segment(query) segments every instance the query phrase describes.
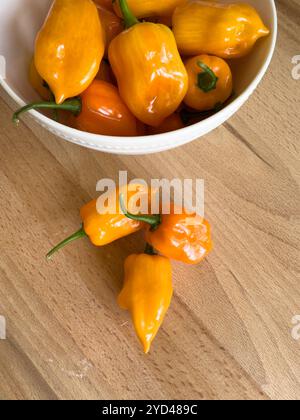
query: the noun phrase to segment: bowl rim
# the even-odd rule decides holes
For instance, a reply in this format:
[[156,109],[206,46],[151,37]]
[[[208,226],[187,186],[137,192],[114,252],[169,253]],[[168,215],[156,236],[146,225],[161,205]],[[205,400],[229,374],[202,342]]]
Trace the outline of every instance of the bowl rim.
[[[134,154],[145,153],[153,153],[176,148],[197,139],[197,135],[191,138],[191,134],[197,131],[197,127],[211,127],[205,131],[207,132],[217,127],[236,111],[250,96],[255,90],[263,78],[271,62],[275,50],[278,33],[278,18],[275,0],[269,0],[271,5],[273,30],[268,54],[256,76],[243,92],[238,96],[229,104],[215,114],[195,124],[170,132],[159,134],[144,136],[131,137],[109,136],[95,134],[81,131],[57,122],[35,110],[31,110],[28,114],[30,115],[45,128],[66,140],[95,150],[128,154],[131,150]],[[24,101],[9,85],[4,78],[0,78],[0,84],[11,98],[21,107],[27,104]],[[182,136],[179,141],[177,136]]]

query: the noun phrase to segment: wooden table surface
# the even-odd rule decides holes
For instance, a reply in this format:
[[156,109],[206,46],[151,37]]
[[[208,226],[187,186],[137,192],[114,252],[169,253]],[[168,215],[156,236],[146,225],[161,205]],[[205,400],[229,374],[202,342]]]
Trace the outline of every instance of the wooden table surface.
[[[238,114],[223,126],[204,138],[182,148],[157,155],[138,157],[111,156],[87,150],[57,139],[36,125],[27,117],[18,129],[11,124],[11,115],[14,105],[2,90],[0,100],[0,228],[0,315],[5,316],[7,324],[7,340],[0,340],[0,399],[280,399],[300,398],[300,343],[292,333],[293,317],[300,314],[299,259],[299,137],[300,129],[299,116],[300,82],[292,78],[292,57],[299,53],[300,0],[277,0],[280,28],[277,50],[269,72],[256,92]],[[86,239],[71,246],[49,263],[43,257],[51,246],[79,226],[78,208],[96,195],[96,182],[103,177],[117,179],[119,170],[128,170],[130,177],[149,178],[204,178],[206,183],[206,215],[213,225],[215,250],[203,265],[193,268],[174,263],[174,280],[175,294],[171,308],[150,354],[145,357],[136,339],[128,315],[117,307],[116,298],[122,284],[123,260],[130,253],[141,250],[143,238],[139,234],[101,249],[93,248]]]

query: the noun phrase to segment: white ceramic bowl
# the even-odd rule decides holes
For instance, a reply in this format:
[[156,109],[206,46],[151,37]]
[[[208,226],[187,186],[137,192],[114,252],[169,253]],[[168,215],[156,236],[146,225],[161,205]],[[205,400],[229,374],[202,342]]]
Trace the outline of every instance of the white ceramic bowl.
[[[135,138],[131,137],[115,137],[96,135],[76,130],[55,122],[37,111],[29,112],[35,120],[46,129],[63,139],[96,150],[111,153],[131,155],[154,153],[174,148],[192,141],[208,133],[223,123],[235,113],[245,102],[254,91],[266,72],[271,60],[275,47],[277,35],[277,16],[274,0],[240,0],[250,3],[258,10],[267,26],[271,29],[271,35],[258,41],[254,51],[247,57],[238,61],[238,71],[233,67],[236,97],[221,111],[205,120],[191,126],[169,133]],[[28,66],[33,53],[34,40],[50,6],[52,0],[0,0],[0,55],[4,57],[6,64],[6,78],[4,73],[3,64],[4,60],[0,58],[0,83],[17,104],[16,108],[37,99],[36,95],[28,83]],[[237,0],[222,0],[231,2]]]

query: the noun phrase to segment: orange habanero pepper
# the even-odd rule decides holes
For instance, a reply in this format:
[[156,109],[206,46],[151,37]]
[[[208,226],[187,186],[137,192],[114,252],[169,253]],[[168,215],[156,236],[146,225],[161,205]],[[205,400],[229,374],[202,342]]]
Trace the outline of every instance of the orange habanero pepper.
[[158,126],[179,107],[187,91],[188,85],[187,73],[180,56],[177,47],[172,31],[167,26],[148,22],[139,22],[130,11],[125,0],[120,0],[120,6],[122,10],[127,30],[118,35],[111,43],[109,49],[109,60],[117,80],[121,96],[134,115],[145,124],[152,126]]
[[212,249],[211,229],[209,222],[199,215],[195,213],[190,215],[185,211],[178,215],[174,204],[171,205],[170,214],[162,215],[134,215],[126,211],[122,202],[121,203],[122,209],[125,215],[131,219],[143,222],[149,224],[149,228],[146,231],[146,242],[160,253],[166,257],[175,260],[183,262],[187,264],[198,264],[207,256]]
[[[63,248],[70,243],[76,240],[87,236],[94,245],[98,247],[104,246],[124,237],[132,234],[140,230],[145,225],[141,222],[128,219],[120,210],[120,206],[118,200],[119,192],[118,188],[112,197],[114,202],[114,196],[115,198],[115,209],[111,212],[103,211],[97,207],[97,200],[94,200],[82,207],[80,214],[83,223],[81,229],[66,239],[56,246],[46,255],[49,260],[55,253]],[[136,184],[135,191],[127,189],[128,199],[138,192],[144,193],[144,186]]]
[[153,255],[146,254],[151,252],[149,247],[144,254],[129,256],[125,262],[125,280],[123,289],[118,298],[119,306],[123,309],[130,311],[136,333],[143,347],[145,353],[149,352],[151,344],[156,336],[171,302],[173,293],[172,278],[172,270],[170,260],[164,257],[152,254]]
[[258,39],[267,35],[271,32],[264,24],[258,13],[251,5],[243,3],[226,4],[213,1],[191,0],[176,8],[173,17],[173,30],[179,50],[184,55],[191,56],[205,53],[224,58],[230,58],[241,57],[248,54]]
[[[162,16],[171,16],[177,6],[184,3],[187,0],[165,0],[161,1],[155,0],[127,0],[128,6],[134,15],[138,18],[143,18],[157,16],[155,17]],[[114,8],[117,14],[122,18],[122,13],[118,1],[114,1]]]
[[191,108],[200,111],[205,111],[215,109],[227,101],[227,99],[232,95],[233,87],[232,73],[228,64],[221,58],[213,56],[201,55],[189,59],[185,64],[189,78],[189,87],[186,95],[184,99],[184,103]]
[[90,86],[77,98],[67,100],[62,104],[59,105],[54,102],[38,102],[30,104],[22,108],[14,114],[13,121],[18,124],[20,115],[33,109],[49,109],[69,111],[74,115],[70,120],[74,128],[95,134],[114,136],[138,136],[140,133],[140,124],[120,97],[118,90],[114,85],[101,80],[94,80]]
[[99,69],[104,53],[105,44],[104,46],[103,32],[96,5],[90,0],[54,0],[53,4],[44,24],[37,36],[35,46],[35,53],[34,57],[36,69],[42,78],[48,85],[53,93],[58,104],[63,103],[66,99],[74,97],[80,94],[88,87],[95,77]]

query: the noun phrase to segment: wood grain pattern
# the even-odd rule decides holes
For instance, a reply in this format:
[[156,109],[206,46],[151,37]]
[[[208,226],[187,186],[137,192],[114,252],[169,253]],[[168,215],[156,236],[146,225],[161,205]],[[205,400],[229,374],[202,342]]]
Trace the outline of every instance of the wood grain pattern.
[[[7,340],[0,342],[0,399],[127,399],[182,398],[211,399],[300,399],[300,342],[293,339],[291,333],[293,315],[300,314],[299,261],[299,211],[300,205],[299,182],[299,115],[300,81],[293,80],[291,58],[300,52],[299,0],[278,0],[280,28],[277,50],[269,72],[257,91],[240,112],[223,126],[204,138],[180,149],[153,156],[137,157],[122,157],[99,154],[59,140],[36,125],[29,119],[17,129],[9,122],[14,105],[2,91],[0,95],[0,230],[0,313],[7,319]],[[150,355],[146,357],[142,354],[126,313],[118,309],[115,298],[122,284],[123,259],[131,253],[142,249],[142,238],[139,234],[102,249],[95,249],[85,240],[65,250],[50,263],[45,262],[44,256],[49,247],[79,226],[78,208],[96,194],[95,187],[97,180],[106,177],[117,178],[119,170],[129,170],[130,176],[148,179],[154,177],[204,178],[206,182],[206,214],[214,226],[215,250],[202,266],[190,268],[174,263],[175,295],[171,309]]]

